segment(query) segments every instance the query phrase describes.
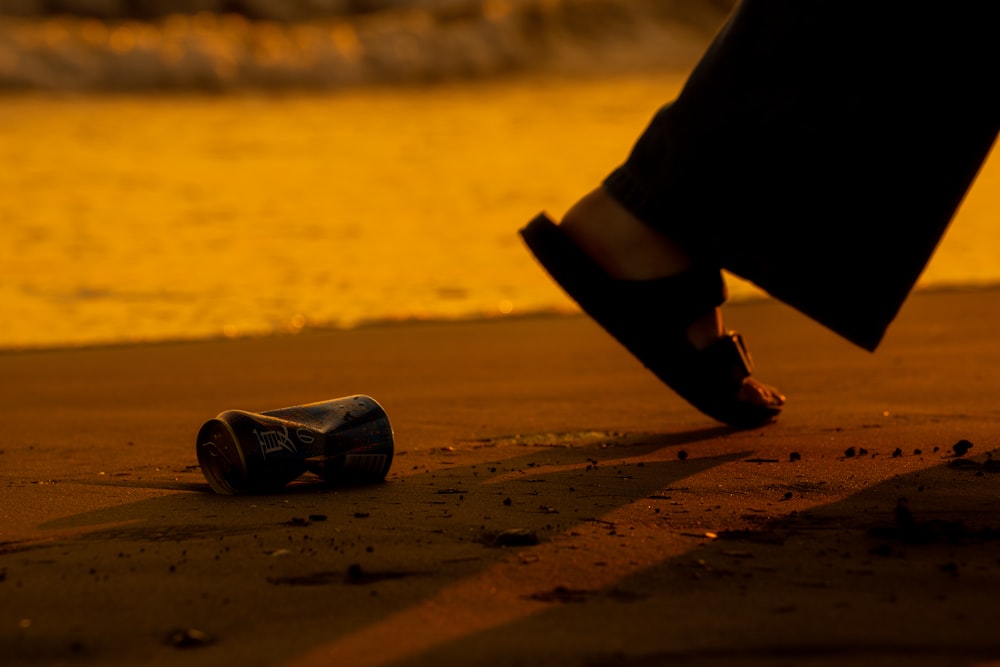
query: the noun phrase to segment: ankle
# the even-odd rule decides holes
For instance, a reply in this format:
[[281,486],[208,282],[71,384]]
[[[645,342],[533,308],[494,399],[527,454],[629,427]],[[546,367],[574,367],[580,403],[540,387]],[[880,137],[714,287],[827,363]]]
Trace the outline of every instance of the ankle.
[[685,331],[688,340],[696,350],[702,350],[708,347],[725,334],[720,310],[717,307],[712,313],[692,322]]
[[680,273],[692,267],[692,261],[682,249],[666,237],[636,218],[615,200],[601,187],[584,196],[567,211],[560,224],[565,233],[586,253],[612,277],[620,279],[642,280],[663,277]]
[[[601,187],[584,196],[567,211],[560,224],[563,231],[611,277],[624,280],[643,280],[659,278],[677,274],[692,268],[693,263],[689,256],[675,243],[635,217],[615,200]],[[704,349],[719,339],[724,332],[720,311],[717,307],[713,312],[691,323],[686,331],[688,339],[696,349]]]

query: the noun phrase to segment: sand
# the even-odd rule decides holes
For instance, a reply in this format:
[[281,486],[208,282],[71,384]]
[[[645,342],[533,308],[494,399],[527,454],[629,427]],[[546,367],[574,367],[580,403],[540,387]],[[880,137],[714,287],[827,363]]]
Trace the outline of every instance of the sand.
[[[776,424],[742,432],[719,426],[681,402],[590,321],[580,316],[390,326],[259,339],[1,354],[3,429],[0,445],[0,653],[3,665],[213,665],[270,666],[367,665],[984,665],[1000,659],[996,620],[1000,605],[1000,478],[990,456],[1000,445],[1000,290],[914,294],[876,355],[860,351],[779,303],[764,301],[727,307],[726,322],[745,333],[762,377],[789,394],[788,408]],[[277,495],[222,496],[212,493],[196,464],[195,434],[202,423],[224,409],[262,410],[361,393],[376,398],[388,412],[395,430],[396,456],[386,483],[354,488],[332,487],[306,475]],[[952,447],[964,439],[974,446],[960,457]]]

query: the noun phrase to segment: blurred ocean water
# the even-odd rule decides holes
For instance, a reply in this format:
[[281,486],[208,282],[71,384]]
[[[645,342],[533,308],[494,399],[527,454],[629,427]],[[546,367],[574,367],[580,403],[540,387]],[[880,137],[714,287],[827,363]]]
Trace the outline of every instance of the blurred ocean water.
[[209,91],[297,89],[328,90],[370,84],[412,84],[471,79],[528,71],[588,73],[689,65],[724,19],[729,4],[723,0],[189,0],[0,0],[0,90],[200,90]]
[[[0,350],[223,337],[289,335],[317,327],[355,327],[374,322],[490,318],[577,310],[526,253],[515,231],[540,209],[558,215],[621,161],[658,106],[675,97],[688,70],[725,16],[726,2],[561,0],[289,1],[0,0],[0,210]],[[1000,283],[995,223],[1000,212],[1000,159],[990,158],[919,286],[969,288]],[[730,277],[731,298],[737,301],[764,296],[753,287]]]

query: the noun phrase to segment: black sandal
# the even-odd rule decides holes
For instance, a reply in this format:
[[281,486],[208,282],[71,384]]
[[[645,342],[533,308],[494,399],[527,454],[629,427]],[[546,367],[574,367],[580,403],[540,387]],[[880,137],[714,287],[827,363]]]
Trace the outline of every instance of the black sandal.
[[[778,392],[751,377],[752,361],[740,335],[730,331],[703,350],[696,349],[687,338],[686,330],[692,322],[711,313],[726,300],[726,291],[720,270],[696,268],[677,275],[653,280],[633,281],[613,279],[588,256],[545,214],[540,214],[519,232],[530,250],[552,277],[583,310],[622,344],[662,381],[695,407],[714,419],[738,427],[756,427],[771,421],[780,413],[784,400]],[[766,406],[746,399],[747,393],[772,396]]]

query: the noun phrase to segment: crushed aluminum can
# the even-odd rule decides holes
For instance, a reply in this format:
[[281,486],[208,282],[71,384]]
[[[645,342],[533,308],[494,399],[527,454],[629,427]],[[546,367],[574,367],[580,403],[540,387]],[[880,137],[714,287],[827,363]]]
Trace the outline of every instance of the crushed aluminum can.
[[393,432],[385,411],[374,399],[362,394],[336,399],[257,413],[239,410],[227,410],[205,423],[197,435],[197,458],[203,473],[213,490],[220,494],[269,493],[277,491],[306,472],[311,472],[330,482],[347,485],[373,483],[383,481],[391,465],[394,451]]

